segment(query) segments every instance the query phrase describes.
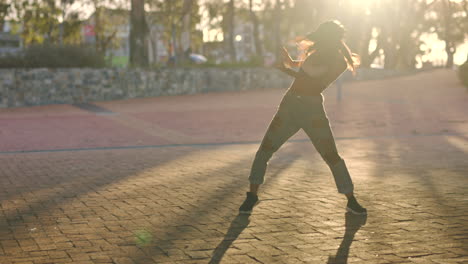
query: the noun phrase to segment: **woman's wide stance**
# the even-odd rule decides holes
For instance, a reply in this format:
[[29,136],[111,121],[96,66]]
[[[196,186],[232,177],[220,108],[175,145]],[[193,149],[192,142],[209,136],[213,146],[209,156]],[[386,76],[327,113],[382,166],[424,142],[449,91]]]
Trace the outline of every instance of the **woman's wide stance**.
[[[358,63],[356,55],[351,53],[343,40],[344,32],[343,26],[338,21],[329,21],[323,23],[303,40],[302,44],[306,43],[305,59],[296,61],[292,60],[286,50],[283,51],[284,60],[279,69],[296,78],[284,96],[277,111],[270,124],[255,157],[249,178],[250,184],[250,192],[247,192],[247,198],[238,210],[242,213],[250,213],[258,200],[257,194],[259,186],[263,183],[268,161],[277,150],[292,136],[301,129],[305,131],[315,147],[330,168],[334,178],[339,193],[345,194],[348,199],[347,211],[357,214],[366,214],[367,210],[358,204],[353,193],[354,187],[345,163],[338,153],[328,119],[323,106],[323,97],[321,93],[348,68],[353,71]],[[289,67],[300,67],[299,72],[294,71]]]

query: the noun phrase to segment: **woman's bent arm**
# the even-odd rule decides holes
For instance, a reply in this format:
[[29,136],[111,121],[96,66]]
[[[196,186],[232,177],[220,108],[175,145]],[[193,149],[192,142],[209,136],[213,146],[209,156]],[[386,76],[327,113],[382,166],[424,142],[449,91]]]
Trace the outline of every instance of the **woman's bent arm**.
[[297,77],[298,73],[292,69],[291,68],[283,67],[278,67],[278,69],[287,74],[290,76],[295,77]]

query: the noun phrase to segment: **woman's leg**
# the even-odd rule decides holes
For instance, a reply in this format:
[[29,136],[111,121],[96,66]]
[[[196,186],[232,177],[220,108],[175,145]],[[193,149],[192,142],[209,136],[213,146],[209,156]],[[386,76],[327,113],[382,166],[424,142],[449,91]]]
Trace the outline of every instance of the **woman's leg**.
[[366,209],[359,205],[356,200],[353,193],[354,187],[351,177],[344,161],[338,153],[335,142],[334,137],[327,118],[325,116],[319,119],[311,120],[302,126],[304,130],[311,140],[317,150],[330,168],[334,177],[338,192],[344,194],[348,199],[347,210],[357,214],[366,214]]
[[332,131],[327,118],[320,118],[322,119],[312,120],[306,124],[303,128],[306,133],[309,137],[317,150],[321,156],[330,168],[334,177],[338,192],[350,196],[352,195],[354,187],[352,181],[345,163],[338,153]]
[[287,111],[286,107],[282,104],[272,120],[257,152],[254,160],[249,178],[250,184],[250,192],[247,192],[247,197],[239,209],[240,213],[250,213],[255,205],[258,201],[258,197],[257,195],[259,187],[264,181],[264,177],[266,170],[268,161],[277,150],[293,135],[299,130],[299,126],[291,118]]
[[266,170],[268,162],[274,153],[292,136],[301,128],[289,116],[286,109],[282,109],[280,108],[272,120],[266,132],[253,162],[249,178],[250,184],[250,191],[256,194],[260,184],[263,184]]

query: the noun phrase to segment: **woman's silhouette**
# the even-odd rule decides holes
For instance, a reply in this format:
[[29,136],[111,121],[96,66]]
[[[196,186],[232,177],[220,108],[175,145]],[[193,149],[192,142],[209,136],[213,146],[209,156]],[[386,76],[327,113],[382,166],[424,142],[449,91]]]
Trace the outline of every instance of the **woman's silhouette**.
[[[352,54],[343,40],[345,29],[338,21],[328,21],[319,25],[319,27],[300,42],[303,47],[304,53],[304,60],[292,60],[287,51],[283,47],[283,63],[279,65],[279,69],[296,78],[285,94],[268,128],[255,157],[249,178],[250,184],[250,192],[247,192],[247,198],[239,209],[240,213],[250,213],[258,200],[257,194],[259,186],[263,183],[268,161],[277,150],[293,135],[302,128],[306,133],[319,153],[331,169],[339,193],[345,194],[348,199],[347,211],[357,214],[366,214],[367,212],[356,200],[353,194],[354,186],[344,161],[338,153],[328,119],[323,106],[323,97],[321,93],[348,68],[354,72],[359,62],[356,54]],[[298,73],[291,68],[299,67]]]

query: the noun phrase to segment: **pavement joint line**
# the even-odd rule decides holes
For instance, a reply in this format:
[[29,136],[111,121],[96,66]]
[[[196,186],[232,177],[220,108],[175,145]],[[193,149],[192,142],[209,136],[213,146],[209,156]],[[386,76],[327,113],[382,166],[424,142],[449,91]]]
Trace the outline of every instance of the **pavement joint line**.
[[112,111],[97,105],[90,103],[76,103],[71,105],[73,106],[86,111],[89,112],[95,113],[97,115],[113,115],[118,114]]
[[[207,147],[216,146],[239,145],[260,144],[261,141],[256,140],[254,141],[233,141],[229,142],[197,143],[175,144],[149,145],[145,145],[137,146],[139,145],[127,146],[101,147],[79,148],[52,149],[48,150],[46,149],[38,150],[0,151],[0,155],[17,154],[40,153],[67,152],[88,151],[111,150],[141,149],[160,148],[188,147]],[[377,139],[400,138],[430,137],[443,136],[466,136],[468,135],[457,133],[432,133],[430,134],[426,134],[404,135],[397,136],[393,135],[387,136],[375,136],[353,137],[335,137],[335,140],[339,141],[346,140]],[[307,142],[311,139],[306,138],[304,139],[295,139],[289,140],[286,142]]]

